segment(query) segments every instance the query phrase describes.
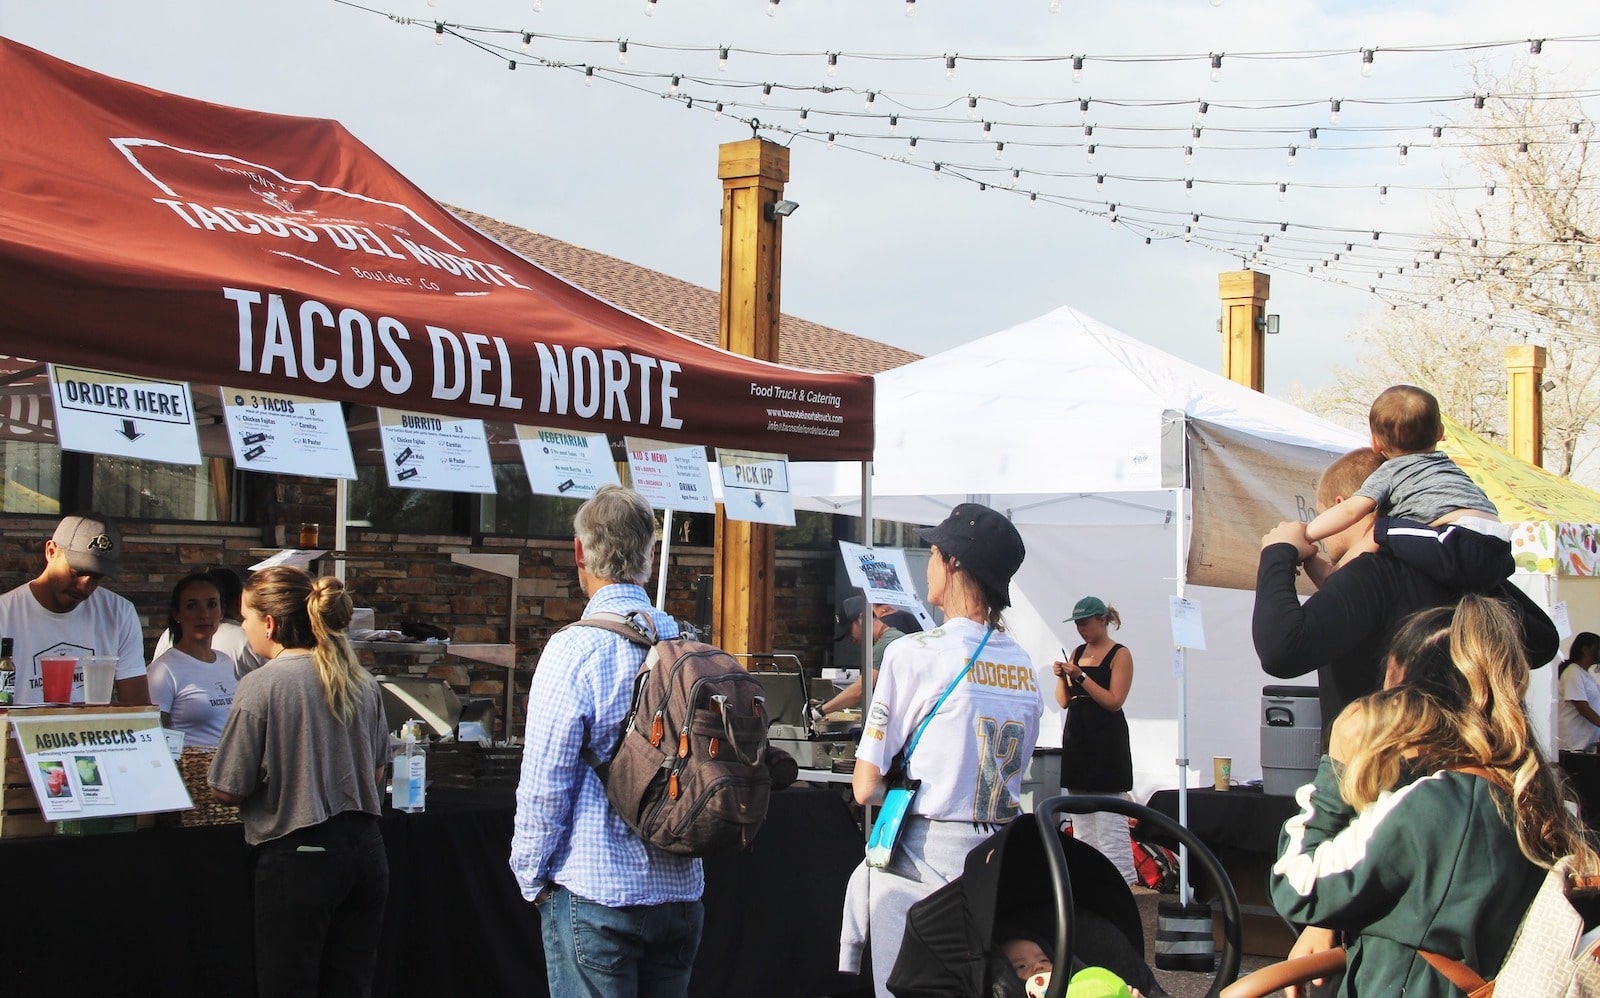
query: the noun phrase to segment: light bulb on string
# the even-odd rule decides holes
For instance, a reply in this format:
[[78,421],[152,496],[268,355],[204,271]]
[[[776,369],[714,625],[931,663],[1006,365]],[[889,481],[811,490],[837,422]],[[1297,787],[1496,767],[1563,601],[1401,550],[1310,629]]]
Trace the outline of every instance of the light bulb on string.
[[658,0],[646,0],[646,8],[645,10],[646,16],[653,16],[656,10],[656,7]]
[[527,32],[523,32],[521,36],[521,49],[524,53],[529,52],[532,38],[531,33]]
[[835,146],[836,134],[831,131],[827,133],[827,148],[832,150]]
[[956,57],[952,55],[945,56],[946,72],[945,76],[947,80],[953,80],[955,75],[956,63]]
[[442,46],[444,41],[444,22],[435,22],[435,44]]
[[1094,124],[1085,124],[1084,126],[1083,133],[1086,138],[1093,136],[1094,128]]
[[888,130],[891,135],[897,133],[898,121],[898,114],[890,114],[888,121]]
[[585,77],[584,82],[586,87],[592,87],[593,85],[595,71],[593,66],[585,66]]
[[864,107],[865,111],[871,111],[875,102],[876,97],[875,92],[868,90],[865,96]]
[[1330,102],[1330,124],[1334,125],[1338,125],[1341,119],[1342,103],[1342,99],[1332,99]]
[[721,72],[727,72],[729,59],[730,50],[728,46],[722,46],[719,48],[718,69]]
[[1308,137],[1309,143],[1312,148],[1319,148],[1319,128],[1312,127],[1308,129]]
[[1398,165],[1402,167],[1406,166],[1408,161],[1409,148],[1409,144],[1401,144],[1398,148]]
[[668,90],[669,96],[676,96],[680,93],[681,85],[681,77],[675,74],[671,78]]
[[905,5],[905,14],[908,18],[914,16],[916,12],[916,0],[906,0]]
[[1379,190],[1379,201],[1380,205],[1386,205],[1388,202],[1388,193],[1389,189],[1387,185],[1380,185]]
[[1194,126],[1191,130],[1192,143],[1197,144],[1200,142],[1202,134],[1202,128],[1198,126]]
[[1361,76],[1364,78],[1371,78],[1374,67],[1375,49],[1365,47],[1362,51]]
[[1090,106],[1090,100],[1086,98],[1081,98],[1079,101],[1080,121],[1086,120],[1086,116]]
[[508,62],[508,70],[513,71],[517,70],[517,61],[514,59],[510,59]]
[[1097,174],[1096,179],[1096,189],[1097,193],[1102,192],[1104,187],[1105,179],[1105,174]]
[[915,155],[918,143],[918,138],[915,136],[911,136],[909,140],[907,154],[910,157]]
[[1118,217],[1116,210],[1116,206],[1112,205],[1107,215],[1108,221],[1108,225],[1113,228],[1117,225]]
[[1084,63],[1084,56],[1072,56],[1072,79],[1074,83],[1081,83],[1083,75]]
[[1528,64],[1530,68],[1536,68],[1539,64],[1542,51],[1543,39],[1533,39],[1529,41],[1529,51]]
[[724,106],[722,102],[716,102],[714,110],[714,118],[720,119],[723,114]]
[[1184,183],[1185,189],[1185,197],[1192,197],[1194,185],[1194,179],[1185,179]]
[[1209,103],[1203,100],[1198,102],[1197,112],[1195,124],[1204,126],[1209,108]]
[[1287,150],[1286,164],[1291,167],[1295,164],[1297,152],[1297,147],[1293,145],[1290,145]]
[[761,103],[766,105],[769,101],[772,90],[772,84],[768,83],[763,83],[762,88]]
[[1211,63],[1210,80],[1214,83],[1219,82],[1221,76],[1222,54],[1211,54]]
[[628,40],[618,40],[618,60],[619,64],[626,65],[628,61]]
[[1011,180],[1008,186],[1012,189],[1016,188],[1017,183],[1020,179],[1020,169],[1014,168],[1011,172]]
[[1003,141],[996,142],[994,157],[997,161],[1002,158],[1005,146]]
[[1090,164],[1094,162],[1096,151],[1096,145],[1091,144],[1087,146],[1086,153],[1086,162]]
[[1287,183],[1278,183],[1278,200],[1281,202],[1286,199]]
[[801,107],[799,114],[799,120],[803,122],[807,120],[809,115],[809,108],[805,107]]
[[1431,146],[1437,148],[1440,144],[1443,131],[1443,126],[1432,126],[1431,133]]
[[1486,103],[1486,96],[1481,94],[1476,94],[1473,98],[1473,106],[1474,110],[1480,111],[1484,110]]
[[1187,164],[1192,163],[1193,159],[1193,147],[1187,145],[1183,147],[1184,161]]
[[826,74],[830,77],[836,76],[837,72],[839,56],[839,52],[829,52],[827,55],[827,63]]
[[769,17],[775,17],[778,11],[779,0],[769,0],[766,10],[766,15]]
[[970,119],[976,120],[977,116],[977,96],[969,95],[967,99],[967,114]]

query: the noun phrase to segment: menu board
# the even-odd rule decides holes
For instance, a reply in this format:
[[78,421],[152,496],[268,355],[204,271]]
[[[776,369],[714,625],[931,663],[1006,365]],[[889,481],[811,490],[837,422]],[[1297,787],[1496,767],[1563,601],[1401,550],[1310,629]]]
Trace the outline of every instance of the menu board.
[[356,478],[351,448],[340,403],[297,395],[221,386],[219,390],[235,464],[241,470],[352,480]]
[[491,494],[496,492],[483,420],[472,418],[458,418],[379,407],[378,416],[388,482],[393,487]]
[[712,513],[716,510],[704,447],[671,444],[627,436],[626,443],[633,488],[648,500],[654,508],[688,512]]
[[515,429],[533,493],[583,499],[590,497],[602,486],[620,484],[616,466],[611,457],[610,445],[605,434],[524,426],[518,425]]
[[[54,711],[11,710],[8,717],[23,755],[24,764],[44,818],[51,821],[181,810],[194,806],[176,767],[154,707],[146,711]],[[0,738],[4,737],[5,720],[0,718]]]

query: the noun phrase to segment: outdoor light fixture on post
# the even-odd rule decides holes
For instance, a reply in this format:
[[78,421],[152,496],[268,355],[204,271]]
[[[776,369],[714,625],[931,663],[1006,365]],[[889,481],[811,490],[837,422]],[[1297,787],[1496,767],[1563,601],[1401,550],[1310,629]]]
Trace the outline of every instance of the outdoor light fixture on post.
[[773,221],[793,214],[800,207],[797,202],[785,199],[769,202],[765,205],[765,216],[768,221]]
[[1270,335],[1278,334],[1280,330],[1280,317],[1276,314],[1271,314],[1256,318],[1256,327],[1258,332],[1263,332]]

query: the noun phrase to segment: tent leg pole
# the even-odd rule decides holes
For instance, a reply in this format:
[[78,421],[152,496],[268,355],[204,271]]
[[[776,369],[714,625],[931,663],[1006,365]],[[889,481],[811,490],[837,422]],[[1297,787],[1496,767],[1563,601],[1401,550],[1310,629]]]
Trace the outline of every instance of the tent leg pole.
[[673,520],[673,510],[669,508],[663,511],[663,522],[660,561],[656,599],[656,609],[665,613],[665,603],[667,588],[668,562]]
[[[1178,823],[1188,828],[1187,799],[1188,773],[1188,715],[1187,700],[1188,682],[1185,648],[1174,644],[1174,656],[1179,670],[1178,735]],[[1184,488],[1174,488],[1175,539],[1175,588],[1179,600],[1185,597],[1186,563]],[[1179,854],[1179,867],[1180,903],[1187,907],[1194,900],[1189,880],[1189,851],[1180,843]]]
[[[860,542],[864,547],[870,548],[874,546],[872,506],[872,462],[862,462],[861,492],[862,496]],[[858,664],[861,670],[863,722],[870,711],[873,696],[874,678],[872,668],[872,643],[866,640],[859,642],[861,658]],[[864,808],[864,834],[869,836],[875,819],[874,808],[869,805]],[[863,635],[870,635],[872,631],[864,630]],[[866,606],[865,612],[871,614],[871,608]]]

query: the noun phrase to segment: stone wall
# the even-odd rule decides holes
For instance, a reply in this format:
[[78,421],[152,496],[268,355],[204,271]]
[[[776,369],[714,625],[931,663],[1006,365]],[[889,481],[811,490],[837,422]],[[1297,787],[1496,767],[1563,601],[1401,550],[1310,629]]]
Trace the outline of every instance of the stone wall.
[[[354,528],[349,531],[346,579],[356,605],[373,607],[377,628],[396,628],[409,619],[445,627],[457,643],[506,643],[509,580],[453,563],[439,554],[468,551],[519,557],[514,642],[517,648],[511,731],[521,734],[530,673],[550,633],[581,615],[586,600],[578,585],[571,540],[487,537],[474,546],[461,536],[403,534]],[[224,564],[248,578],[248,567],[262,558],[263,535],[278,536],[274,530],[254,526],[123,521],[125,547],[120,577],[109,587],[134,602],[145,632],[147,656],[165,625],[171,585],[189,571]],[[827,551],[779,551],[776,559],[775,650],[798,653],[809,671],[821,667],[831,652],[833,556]],[[374,672],[429,675],[448,680],[459,695],[494,698],[497,719],[504,715],[506,669],[425,650],[360,654]],[[56,526],[56,518],[7,516],[0,519],[0,586],[7,590],[36,576],[43,564],[43,544]],[[678,618],[694,620],[697,578],[711,570],[712,550],[702,547],[673,548],[667,588],[667,610]],[[280,522],[292,533],[303,519],[323,523],[323,543],[331,545],[331,487],[324,507],[294,489],[280,513],[293,514]]]

